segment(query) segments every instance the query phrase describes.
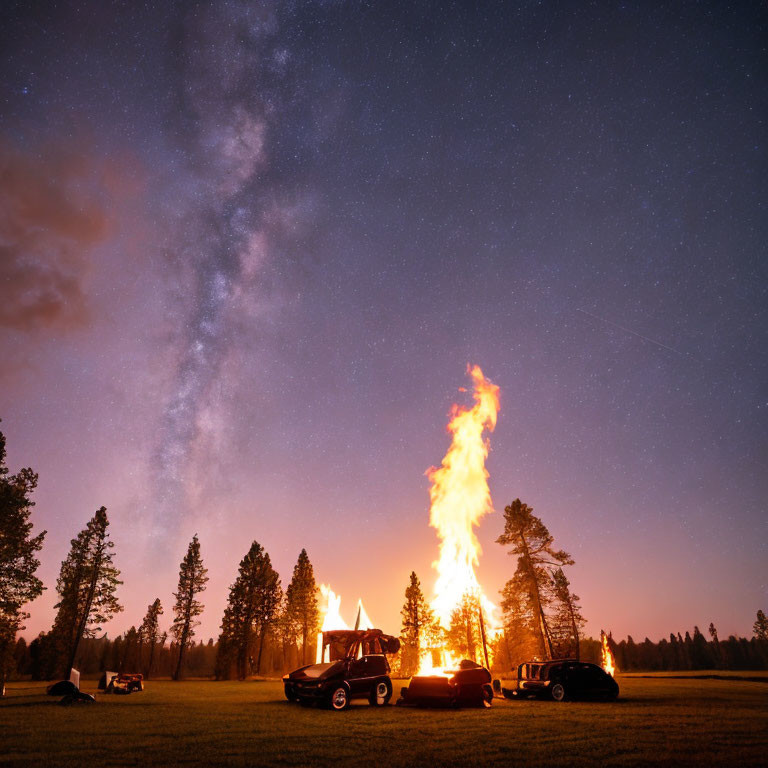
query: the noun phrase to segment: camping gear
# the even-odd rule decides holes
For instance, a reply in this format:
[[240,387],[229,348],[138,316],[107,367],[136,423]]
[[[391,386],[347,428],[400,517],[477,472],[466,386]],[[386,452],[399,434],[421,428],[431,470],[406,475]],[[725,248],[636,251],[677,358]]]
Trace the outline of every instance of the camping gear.
[[104,671],[99,679],[98,684],[98,690],[109,691],[111,685],[114,679],[117,679],[118,673],[111,671]]
[[70,695],[78,693],[78,688],[74,683],[69,680],[62,680],[53,684],[47,688],[47,694],[53,696],[59,696]]
[[91,695],[77,690],[76,692],[65,695],[58,703],[59,705],[68,706],[75,704],[92,704],[96,702],[95,698]]
[[143,675],[139,673],[118,673],[110,671],[105,671],[100,678],[98,684],[98,689],[110,693],[125,694],[144,690],[143,681]]

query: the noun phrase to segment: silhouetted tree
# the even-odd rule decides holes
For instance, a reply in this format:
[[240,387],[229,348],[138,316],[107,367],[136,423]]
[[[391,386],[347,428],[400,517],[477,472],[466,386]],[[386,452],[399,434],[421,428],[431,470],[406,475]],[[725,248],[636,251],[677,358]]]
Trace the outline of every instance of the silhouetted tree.
[[551,579],[548,567],[557,567],[573,564],[573,560],[564,550],[553,550],[553,538],[541,520],[533,514],[533,509],[516,498],[504,511],[505,523],[504,533],[497,539],[497,543],[504,545],[513,545],[509,553],[518,557],[517,569],[513,578],[515,591],[521,591],[526,597],[535,620],[533,628],[541,658],[553,657],[553,647],[545,610]]
[[35,555],[41,548],[46,532],[31,536],[32,524],[29,519],[34,502],[29,498],[37,484],[38,476],[31,468],[24,468],[14,475],[10,475],[6,462],[6,438],[0,431],[0,696],[4,695],[6,678],[14,662],[15,641],[17,632],[24,628],[23,621],[30,615],[23,611],[23,606],[41,594],[44,588],[42,582],[34,575],[40,564]]
[[710,651],[710,647],[698,626],[695,626],[692,641],[692,658],[694,669],[707,669],[713,667],[713,660]]
[[149,679],[153,670],[153,665],[159,633],[159,616],[163,614],[163,610],[160,599],[156,598],[153,603],[149,605],[146,613],[139,630],[140,647],[146,642],[149,646],[149,658],[146,666],[144,669],[144,676]]
[[416,673],[418,669],[421,649],[427,650],[438,642],[438,637],[440,629],[432,611],[421,589],[419,580],[415,572],[411,572],[408,586],[405,591],[405,602],[401,610],[402,626],[400,638],[402,646],[400,669],[402,675],[409,677]]
[[301,637],[301,650],[302,664],[307,664],[309,644],[317,630],[319,619],[317,595],[317,589],[312,566],[305,549],[302,549],[294,569],[292,579],[286,591],[286,607],[287,615],[294,627],[297,635]]
[[260,670],[265,638],[268,630],[273,623],[282,598],[282,591],[278,574],[272,567],[270,557],[255,540],[240,564],[238,576],[230,589],[228,604],[224,614],[217,658],[217,676],[228,676],[227,669],[233,658],[236,662],[238,679],[244,679],[249,672],[248,662],[253,650],[254,637],[258,637],[258,648],[256,671]]
[[711,655],[716,667],[721,668],[725,666],[724,664],[723,653],[718,636],[718,633],[713,622],[711,622],[708,629],[709,634],[711,638],[712,651]]
[[178,659],[173,676],[174,680],[180,680],[183,673],[183,664],[187,649],[192,643],[194,635],[194,628],[201,623],[195,619],[203,612],[204,607],[197,599],[197,595],[203,591],[208,580],[206,569],[201,558],[199,539],[195,534],[180,565],[179,579],[177,592],[173,593],[176,600],[174,607],[174,619],[172,624],[171,631],[178,644]]
[[768,619],[762,610],[758,610],[756,616],[756,620],[753,626],[753,632],[755,637],[759,640],[768,640]]
[[67,660],[62,672],[67,678],[74,666],[80,642],[83,638],[95,636],[102,625],[109,621],[114,614],[123,610],[116,597],[117,587],[122,583],[118,578],[120,573],[113,564],[113,543],[109,538],[107,509],[101,506],[84,529],[71,542],[70,552],[62,564],[57,584],[57,591],[61,599],[55,606],[58,610],[51,633],[61,658]]
[[552,571],[551,598],[553,613],[551,620],[551,630],[553,646],[557,656],[561,658],[573,657],[579,659],[579,649],[580,631],[585,623],[578,602],[580,598],[570,591],[570,584],[561,567]]

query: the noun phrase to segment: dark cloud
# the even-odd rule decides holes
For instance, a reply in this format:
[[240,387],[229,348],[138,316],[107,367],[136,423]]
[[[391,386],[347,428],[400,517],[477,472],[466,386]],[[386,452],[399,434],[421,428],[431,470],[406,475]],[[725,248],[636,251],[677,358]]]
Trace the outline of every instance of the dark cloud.
[[53,327],[60,331],[79,327],[87,323],[89,315],[85,283],[89,269],[89,250],[106,237],[109,227],[108,215],[101,193],[93,187],[93,167],[82,155],[52,151],[36,155],[24,154],[6,141],[0,140],[0,263],[3,269],[0,284],[0,325],[27,332]]

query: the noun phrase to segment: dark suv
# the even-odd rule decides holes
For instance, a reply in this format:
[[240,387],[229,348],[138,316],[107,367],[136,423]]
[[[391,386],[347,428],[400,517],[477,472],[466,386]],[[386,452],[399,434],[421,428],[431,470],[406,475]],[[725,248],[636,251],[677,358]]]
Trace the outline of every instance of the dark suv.
[[505,697],[512,700],[531,697],[548,698],[559,702],[569,699],[592,699],[615,700],[619,694],[619,686],[613,678],[597,665],[571,660],[559,660],[547,662],[539,662],[533,661],[524,663],[519,666],[516,684],[513,689],[502,688]]
[[290,701],[297,701],[305,704],[316,703],[328,706],[335,710],[345,710],[353,699],[367,699],[372,706],[385,706],[392,696],[392,683],[389,676],[390,667],[385,654],[396,653],[400,646],[399,638],[383,634],[379,629],[366,630],[342,630],[323,633],[322,658],[328,661],[300,668],[283,677],[286,698]]

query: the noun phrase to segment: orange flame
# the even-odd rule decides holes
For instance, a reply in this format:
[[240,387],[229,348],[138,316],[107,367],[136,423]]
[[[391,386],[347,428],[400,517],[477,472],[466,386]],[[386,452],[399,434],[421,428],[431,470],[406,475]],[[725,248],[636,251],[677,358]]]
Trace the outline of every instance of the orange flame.
[[601,630],[602,662],[602,666],[605,672],[614,677],[616,670],[617,672],[614,656],[608,642],[608,638],[604,631]]
[[[321,663],[329,660],[322,658],[329,653],[324,653],[322,633],[335,630],[346,630],[351,629],[341,615],[340,610],[341,596],[334,592],[328,584],[321,584],[319,590],[323,601],[321,611],[322,619],[320,631],[317,637],[316,663]],[[372,629],[373,625],[365,610],[361,599],[359,599],[357,606],[355,629]]]
[[336,594],[329,585],[321,584],[319,588],[321,595],[325,602],[325,606],[322,610],[322,618],[321,629],[317,636],[317,640],[316,663],[323,663],[323,632],[334,630],[349,629],[348,625],[344,621],[340,614],[340,608],[341,596]]
[[[473,530],[484,516],[493,511],[485,463],[489,450],[489,441],[482,436],[485,430],[491,431],[495,428],[499,403],[499,388],[486,380],[479,366],[467,367],[473,382],[473,407],[468,409],[458,405],[453,406],[448,431],[452,437],[452,442],[439,468],[431,467],[426,474],[431,482],[430,495],[430,525],[436,529],[440,540],[438,560],[433,563],[438,575],[431,607],[444,629],[450,625],[451,616],[465,595],[474,595],[488,616],[493,616],[496,606],[485,596],[473,569],[478,563],[481,546]],[[440,673],[433,665],[431,652],[422,649],[419,674]],[[444,653],[444,667],[454,662]]]

